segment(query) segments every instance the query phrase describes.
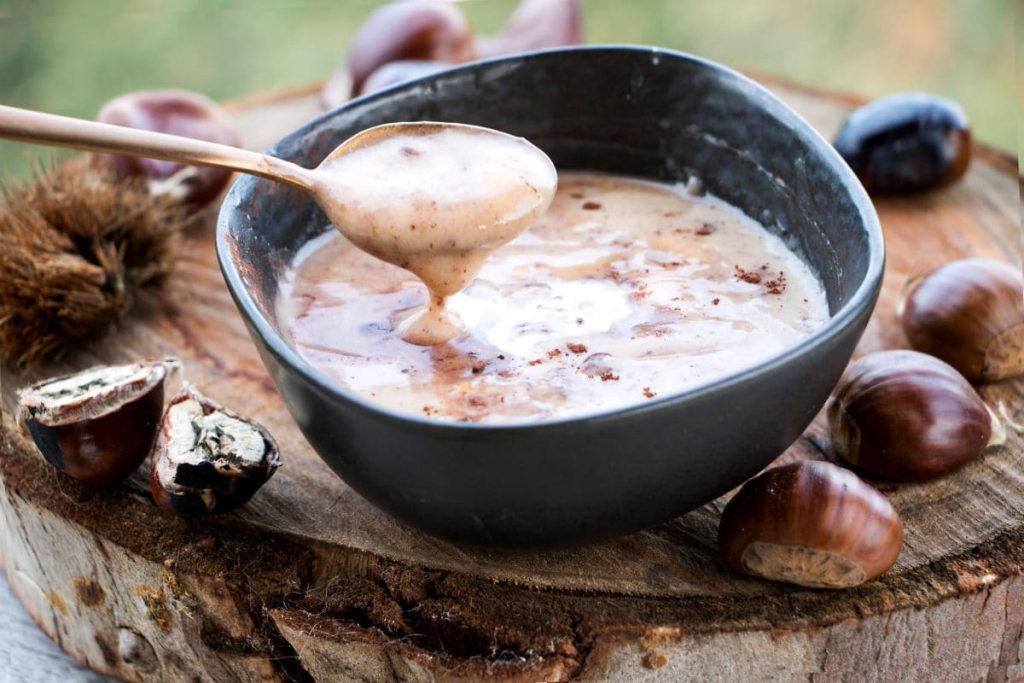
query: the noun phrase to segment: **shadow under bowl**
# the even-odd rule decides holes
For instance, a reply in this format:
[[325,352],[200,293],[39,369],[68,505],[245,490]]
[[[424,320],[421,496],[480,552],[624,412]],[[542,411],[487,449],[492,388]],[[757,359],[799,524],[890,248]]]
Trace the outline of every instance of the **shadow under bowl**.
[[565,545],[631,532],[687,512],[723,494],[759,471],[795,441],[821,408],[846,365],[872,311],[880,287],[884,256],[883,238],[873,206],[855,177],[828,143],[799,116],[758,84],[727,68],[677,52],[642,47],[596,46],[545,51],[471,64],[357,99],[312,121],[278,143],[270,153],[312,168],[342,141],[368,127],[388,122],[428,120],[474,123],[526,137],[545,151],[560,169],[587,169],[667,181],[700,177],[709,192],[738,207],[779,236],[817,273],[824,285],[832,318],[822,327],[785,352],[708,385],[608,413],[551,422],[506,426],[447,423],[385,409],[332,382],[291,347],[275,313],[279,278],[301,246],[330,227],[313,200],[297,189],[255,177],[242,177],[232,186],[219,215],[216,244],[223,275],[265,364],[303,434],[323,460],[354,489],[386,511],[416,527],[456,540],[506,545]]

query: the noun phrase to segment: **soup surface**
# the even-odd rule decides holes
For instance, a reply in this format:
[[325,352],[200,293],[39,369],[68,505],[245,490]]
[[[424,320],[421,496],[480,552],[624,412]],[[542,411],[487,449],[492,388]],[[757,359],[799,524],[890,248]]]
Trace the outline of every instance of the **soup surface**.
[[461,320],[465,332],[443,344],[425,347],[404,341],[397,332],[404,318],[427,304],[428,291],[413,274],[361,251],[334,229],[304,245],[282,283],[277,315],[291,342],[303,357],[335,381],[372,402],[399,411],[442,420],[495,423],[534,422],[607,412],[668,396],[750,367],[793,345],[829,319],[824,289],[809,268],[778,239],[738,210],[711,196],[692,196],[681,186],[592,173],[560,173],[557,192],[548,212],[522,234],[490,256],[469,286],[447,299],[448,309]]

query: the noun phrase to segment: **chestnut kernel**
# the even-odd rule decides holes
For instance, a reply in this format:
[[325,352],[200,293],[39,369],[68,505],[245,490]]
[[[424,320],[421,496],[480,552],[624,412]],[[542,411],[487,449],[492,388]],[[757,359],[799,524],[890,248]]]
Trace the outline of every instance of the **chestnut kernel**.
[[895,563],[903,542],[903,526],[895,510],[886,497],[849,471],[826,462],[806,461],[770,469],[745,484],[723,511],[719,529],[719,546],[722,558],[731,569],[771,580],[818,588],[843,588],[855,586],[880,575]]
[[153,454],[150,483],[153,499],[161,508],[184,515],[193,515],[229,511],[244,505],[280,466],[279,448],[273,438],[265,428],[226,409],[191,387],[187,388],[169,403],[161,424]]
[[501,32],[494,36],[480,38],[477,42],[477,51],[481,59],[534,50],[581,44],[584,36],[582,9],[579,0],[522,0]]
[[362,25],[353,42],[350,50],[347,69],[352,81],[352,92],[361,92],[365,80],[375,71],[387,63],[400,60],[429,60],[453,64],[469,61],[475,58],[471,29],[467,20],[460,9],[451,3],[440,0],[408,0],[386,4],[376,9]]
[[953,367],[934,357],[914,351],[892,350],[871,353],[852,363],[838,385],[827,410],[833,445],[838,456],[861,472],[881,478],[900,481],[921,481],[944,475],[979,457],[987,447],[1006,438],[1001,426],[976,391]]
[[911,92],[891,95],[874,100],[851,113],[844,122],[834,141],[835,148],[850,166],[870,193],[906,193],[927,190],[951,183],[961,177],[968,168],[971,152],[971,134],[969,122],[963,108],[951,100],[924,93]]
[[930,274],[910,283],[901,302],[899,311],[904,332],[913,348],[937,357],[950,364],[968,379],[974,381],[991,381],[1024,374],[1024,277],[1019,270],[1007,263],[989,259],[976,258],[955,261],[942,266]]
[[108,485],[124,479],[137,469],[151,450],[163,410],[165,380],[169,368],[177,364],[176,360],[150,361],[118,366],[97,366],[78,373],[46,380],[19,391],[20,419],[31,435],[41,453],[50,464],[75,479],[98,486]]
[[[239,140],[225,111],[216,103],[200,94],[179,90],[159,90],[128,93],[107,102],[98,113],[97,120],[116,125],[176,135],[233,146],[239,146]],[[207,204],[219,195],[232,176],[229,170],[219,168],[188,166],[179,162],[96,153],[94,157],[108,164],[121,179],[139,177],[149,180],[151,189],[160,192],[172,192],[184,202],[198,206]]]

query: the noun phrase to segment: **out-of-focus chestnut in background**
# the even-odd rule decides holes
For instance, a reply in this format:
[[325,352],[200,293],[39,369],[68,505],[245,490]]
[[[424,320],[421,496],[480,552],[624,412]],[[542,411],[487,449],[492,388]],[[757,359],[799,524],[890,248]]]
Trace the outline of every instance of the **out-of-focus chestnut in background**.
[[[229,118],[218,104],[200,94],[177,90],[143,91],[121,95],[104,104],[96,117],[98,121],[133,128],[193,138],[233,146],[240,144]],[[230,178],[232,172],[219,168],[187,166],[183,163],[137,157],[95,154],[96,163],[108,163],[118,177],[125,178],[141,177],[152,182],[162,182],[168,185],[165,189],[190,204],[203,205],[218,197]]]
[[445,68],[481,58],[495,57],[526,51],[580,44],[584,41],[583,16],[580,0],[522,0],[505,26],[494,36],[476,36],[460,5],[446,0],[399,0],[380,6],[363,23],[349,48],[347,62],[326,83],[323,92],[323,103],[329,107],[338,106],[350,97],[364,94]]
[[[965,107],[976,139],[1010,150],[1017,146],[1012,55],[1014,3],[1001,0],[892,0],[887,2],[792,0],[783,3],[758,0],[733,0],[729,2],[662,0],[580,0],[588,43],[645,43],[687,51],[742,69],[783,76],[806,84],[873,98],[899,91],[921,90],[953,99]],[[172,3],[85,3],[78,0],[5,0],[0,11],[0,102],[93,119],[103,103],[127,91],[171,88],[192,90],[221,101],[286,87],[323,81],[345,64],[358,30],[382,2],[316,2],[312,0],[210,3],[206,0],[176,0]],[[484,58],[497,48],[491,38],[517,25],[519,0],[480,0],[456,4],[474,32],[474,51]],[[31,157],[49,155],[21,144],[0,142],[0,174],[28,178]],[[566,26],[566,22],[552,18],[544,27]]]
[[457,4],[435,0],[406,0],[385,4],[375,10],[360,28],[349,48],[347,70],[351,78],[352,94],[362,92],[364,82],[374,71],[391,62],[399,60],[430,60],[442,63],[456,64],[474,59],[475,55],[472,32],[468,21]]
[[834,142],[836,148],[852,168],[867,190],[872,194],[911,193],[935,189],[951,184],[963,176],[969,166],[971,154],[971,132],[967,114],[959,104],[948,99],[921,92],[896,93],[877,99],[857,109],[845,120]]

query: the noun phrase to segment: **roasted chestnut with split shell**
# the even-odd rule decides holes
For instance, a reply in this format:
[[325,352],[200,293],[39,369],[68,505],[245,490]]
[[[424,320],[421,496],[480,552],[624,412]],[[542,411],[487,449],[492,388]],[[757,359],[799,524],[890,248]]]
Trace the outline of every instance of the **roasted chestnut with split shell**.
[[19,392],[20,417],[45,459],[58,469],[78,480],[96,485],[106,485],[122,480],[138,468],[152,448],[163,409],[165,379],[169,369],[179,364],[176,360],[161,360],[114,366],[99,366],[74,374],[47,380],[28,387]]
[[265,428],[226,409],[191,387],[187,388],[169,403],[161,424],[153,456],[150,483],[153,499],[162,508],[185,515],[230,511],[245,504],[274,473],[280,465],[279,449],[273,438]]
[[877,99],[852,112],[843,124],[834,141],[835,148],[847,162],[870,193],[905,193],[922,191],[946,185],[960,178],[968,168],[971,152],[971,135],[969,122],[963,108],[951,100],[924,93],[912,92],[891,95]]
[[944,475],[979,457],[988,446],[1001,442],[1006,437],[1002,426],[967,380],[947,363],[928,355],[914,351],[892,350],[868,354],[851,364],[838,386],[827,410],[833,445],[837,456],[861,472],[880,478],[902,481],[921,481]]
[[[201,94],[180,90],[159,90],[127,93],[111,100],[102,107],[97,116],[98,121],[121,126],[182,136],[232,146],[239,146],[239,139],[226,112],[216,103]],[[152,191],[170,193],[184,202],[197,206],[205,205],[217,197],[230,180],[231,171],[220,168],[188,166],[183,163],[154,159],[96,153],[95,158],[109,165],[118,176],[124,178],[142,178],[148,180]]]
[[724,563],[735,571],[777,581],[818,588],[843,588],[855,586],[880,575],[895,563],[903,542],[903,526],[895,510],[886,497],[849,471],[826,462],[806,461],[770,469],[745,484],[723,511],[719,529],[719,547]]
[[1024,278],[1020,270],[1007,263],[990,259],[975,258],[955,261],[944,265],[933,272],[908,284],[899,311],[904,332],[913,348],[944,360],[971,381],[991,381],[1024,374]]

